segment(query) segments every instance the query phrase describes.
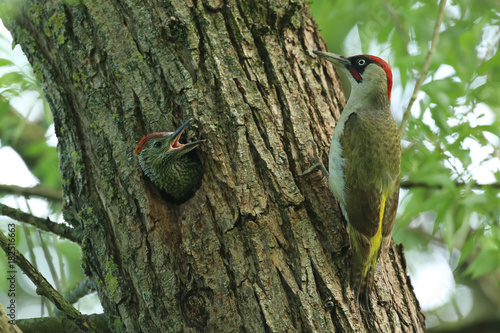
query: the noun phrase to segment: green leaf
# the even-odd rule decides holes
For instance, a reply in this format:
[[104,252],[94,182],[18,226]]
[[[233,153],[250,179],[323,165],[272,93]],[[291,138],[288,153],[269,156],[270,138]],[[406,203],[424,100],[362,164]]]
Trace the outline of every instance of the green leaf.
[[500,265],[500,251],[498,250],[488,249],[490,250],[485,250],[481,251],[475,259],[466,270],[465,273],[472,275],[472,278],[477,278],[487,273],[495,271]]
[[24,76],[18,72],[8,72],[0,77],[0,87],[7,87],[14,84],[22,84],[24,81]]
[[0,58],[0,67],[9,66],[14,66],[14,63],[10,60],[4,58]]

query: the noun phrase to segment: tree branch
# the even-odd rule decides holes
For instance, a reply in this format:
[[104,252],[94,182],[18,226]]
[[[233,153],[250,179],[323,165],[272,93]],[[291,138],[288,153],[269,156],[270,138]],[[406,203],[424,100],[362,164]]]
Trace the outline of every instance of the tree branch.
[[22,187],[14,185],[5,185],[1,184],[0,187],[0,193],[13,194],[28,197],[35,196],[46,199],[54,201],[62,201],[62,195],[61,191],[57,190],[41,185],[37,185],[33,187]]
[[[23,333],[20,329],[17,324],[17,321],[13,323],[13,319],[9,318],[11,317],[6,314],[6,312],[0,303],[0,332],[7,333]],[[6,306],[8,307],[10,304]]]
[[[16,320],[16,323],[23,332],[24,333],[53,332],[78,333],[80,332],[74,322],[64,317],[42,317],[40,318],[33,318]],[[82,315],[85,317],[95,326],[96,332],[105,333],[111,333],[106,316],[103,314],[93,314],[91,315]]]
[[81,281],[77,284],[71,289],[64,293],[64,297],[71,303],[73,304],[83,297],[91,293],[96,290],[89,278],[85,280]]
[[51,221],[47,218],[40,218],[5,205],[0,202],[0,215],[4,215],[16,220],[30,224],[42,230],[53,233],[59,236],[79,244],[81,243],[81,236],[79,232],[74,228],[69,227],[65,224],[57,223]]
[[48,299],[70,319],[74,321],[79,328],[84,331],[88,331],[93,328],[87,317],[85,317],[75,308],[58,292],[53,287],[35,268],[15,247],[4,234],[0,232],[0,245],[9,258],[10,263],[13,256],[17,265],[35,285],[37,287],[36,291],[38,295],[44,296]]
[[464,333],[475,332],[490,333],[497,332],[500,325],[500,319],[496,318],[485,318],[485,319],[473,321],[473,322],[465,324],[453,325],[446,325],[448,327],[440,328],[445,325],[440,325],[433,328],[429,329],[428,333]]
[[[72,304],[74,304],[84,297],[95,291],[96,291],[96,289],[92,282],[91,283],[90,279],[86,279],[81,281],[72,288],[64,293],[63,297],[67,300]],[[58,316],[64,315],[58,310],[57,310],[55,315]]]
[[441,0],[440,5],[438,16],[435,23],[431,45],[428,52],[422,69],[419,77],[415,86],[414,91],[411,98],[407,108],[404,114],[400,128],[401,137],[404,132],[406,128],[406,125],[411,114],[411,109],[417,97],[417,95],[421,88],[430,66],[432,57],[436,47],[439,36],[439,29],[442,23],[443,18],[446,4],[446,0]]
[[[441,189],[445,187],[444,185],[440,184],[431,184],[423,182],[408,181],[404,181],[400,183],[400,188],[404,188],[407,189],[417,187],[421,187],[431,189]],[[454,182],[454,186],[458,187],[462,187],[469,186],[470,188],[477,189],[483,189],[486,187],[490,187],[500,189],[500,183],[479,184],[477,183],[470,184],[462,182]]]

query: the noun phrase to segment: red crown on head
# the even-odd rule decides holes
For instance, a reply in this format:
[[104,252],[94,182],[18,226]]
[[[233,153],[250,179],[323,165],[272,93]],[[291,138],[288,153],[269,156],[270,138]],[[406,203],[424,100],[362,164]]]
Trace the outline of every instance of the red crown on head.
[[390,101],[393,82],[393,78],[391,69],[387,62],[380,58],[376,56],[370,55],[365,55],[371,58],[376,63],[385,71],[387,78],[387,83],[388,93],[387,91],[389,101]]
[[135,154],[139,154],[147,143],[149,139],[153,138],[157,138],[162,137],[166,135],[173,133],[171,132],[153,132],[142,138],[138,143],[134,151]]

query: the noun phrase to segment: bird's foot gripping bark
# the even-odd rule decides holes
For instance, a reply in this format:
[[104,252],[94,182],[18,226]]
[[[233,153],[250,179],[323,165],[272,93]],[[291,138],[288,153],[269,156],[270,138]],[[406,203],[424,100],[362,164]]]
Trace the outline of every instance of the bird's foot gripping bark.
[[314,163],[310,167],[300,174],[298,175],[302,177],[309,174],[318,169],[320,169],[323,175],[327,180],[329,175],[329,174],[320,157],[319,156],[317,145],[313,139],[310,139],[309,142],[311,142],[312,147],[314,156],[314,160],[313,158]]
[[356,303],[359,305],[361,302],[362,309],[366,311],[371,313],[373,310],[371,304],[370,296],[369,292],[363,291],[364,292],[360,292],[359,290],[355,292]]

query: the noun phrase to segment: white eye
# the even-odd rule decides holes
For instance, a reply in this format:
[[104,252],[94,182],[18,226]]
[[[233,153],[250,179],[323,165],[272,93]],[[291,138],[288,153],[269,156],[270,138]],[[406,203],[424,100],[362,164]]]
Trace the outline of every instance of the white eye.
[[363,59],[359,59],[358,58],[357,63],[359,66],[364,66],[366,63],[367,62]]

